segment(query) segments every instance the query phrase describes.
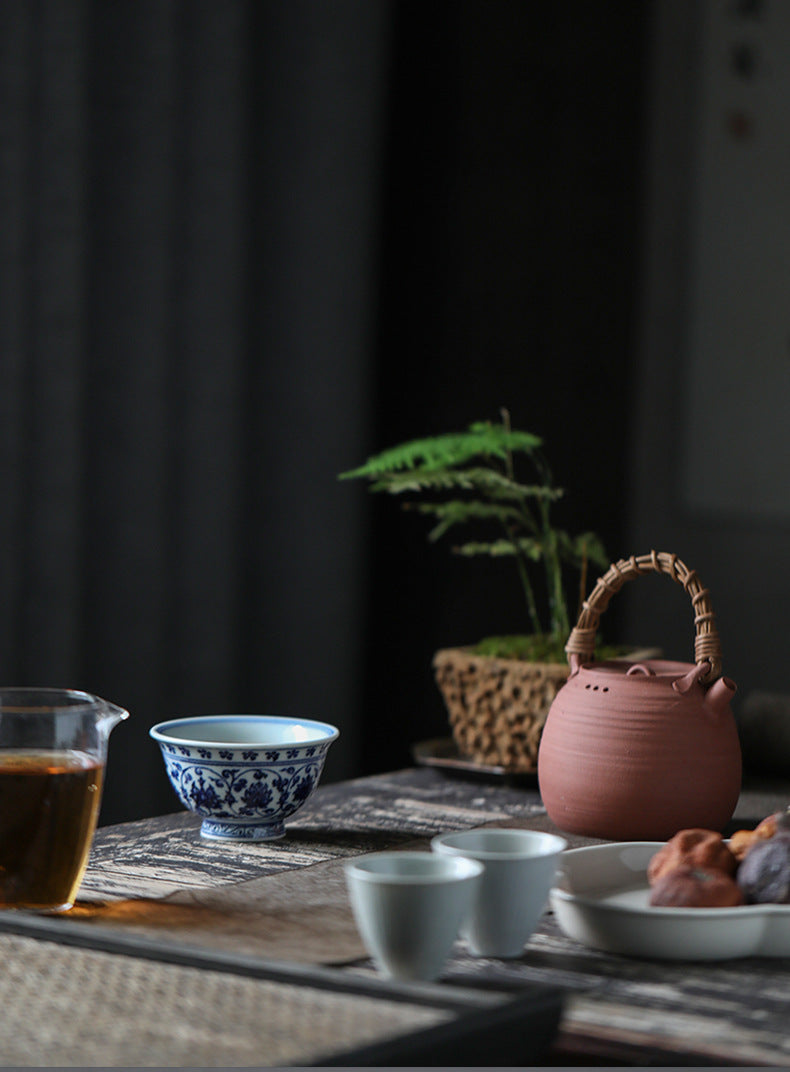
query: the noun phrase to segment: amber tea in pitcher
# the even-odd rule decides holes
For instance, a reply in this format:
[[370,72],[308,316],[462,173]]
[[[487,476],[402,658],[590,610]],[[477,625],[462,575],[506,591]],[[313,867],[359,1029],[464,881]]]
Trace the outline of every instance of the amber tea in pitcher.
[[0,689],[0,908],[20,908],[43,911],[63,911],[71,907],[86,868],[99,813],[109,732],[128,712],[86,693],[53,689]]
[[101,794],[103,768],[97,760],[80,752],[20,752],[0,753],[0,906],[51,907],[72,904],[87,862],[91,839],[96,824]]

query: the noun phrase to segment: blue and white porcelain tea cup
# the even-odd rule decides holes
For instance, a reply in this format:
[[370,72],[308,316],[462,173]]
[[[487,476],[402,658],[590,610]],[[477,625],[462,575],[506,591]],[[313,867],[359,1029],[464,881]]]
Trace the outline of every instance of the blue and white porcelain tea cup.
[[317,787],[329,748],[339,735],[339,729],[327,723],[305,719],[262,715],[213,715],[176,719],[159,723],[150,729],[150,736],[159,743],[169,779],[183,806],[202,817],[201,833],[204,837],[243,840],[271,840],[285,836],[285,820],[298,811]]

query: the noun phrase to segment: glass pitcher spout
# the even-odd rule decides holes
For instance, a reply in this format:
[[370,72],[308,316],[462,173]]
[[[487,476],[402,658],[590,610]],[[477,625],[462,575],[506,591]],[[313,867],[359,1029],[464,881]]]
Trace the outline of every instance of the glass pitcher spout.
[[125,709],[117,705],[96,697],[97,707],[97,727],[106,739],[114,727],[129,717],[129,712]]

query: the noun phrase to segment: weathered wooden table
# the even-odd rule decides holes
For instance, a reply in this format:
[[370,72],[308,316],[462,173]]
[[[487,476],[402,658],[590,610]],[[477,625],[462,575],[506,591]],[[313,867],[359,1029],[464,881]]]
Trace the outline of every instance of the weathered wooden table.
[[[473,1064],[494,1065],[574,1064],[786,1065],[790,1056],[790,960],[765,958],[703,964],[638,960],[595,952],[564,937],[548,911],[520,959],[509,961],[470,957],[460,941],[436,984],[397,984],[381,978],[366,957],[351,916],[341,867],[347,856],[413,843],[424,846],[436,832],[494,823],[552,830],[533,782],[519,784],[421,767],[319,788],[279,842],[252,845],[203,840],[195,817],[185,812],[99,829],[78,903],[72,911],[56,918],[17,912],[0,913],[0,1065],[221,1066]],[[742,793],[734,825],[750,825],[790,801],[790,785],[778,783]]]

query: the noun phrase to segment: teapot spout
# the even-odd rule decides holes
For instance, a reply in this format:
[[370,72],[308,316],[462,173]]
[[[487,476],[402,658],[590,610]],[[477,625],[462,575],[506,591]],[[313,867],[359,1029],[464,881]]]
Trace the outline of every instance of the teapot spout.
[[720,715],[725,711],[732,697],[736,691],[736,685],[732,680],[723,676],[718,678],[708,690],[706,694],[705,701],[715,715]]

